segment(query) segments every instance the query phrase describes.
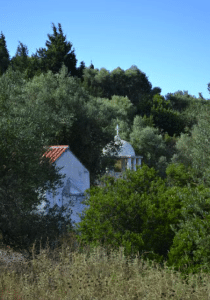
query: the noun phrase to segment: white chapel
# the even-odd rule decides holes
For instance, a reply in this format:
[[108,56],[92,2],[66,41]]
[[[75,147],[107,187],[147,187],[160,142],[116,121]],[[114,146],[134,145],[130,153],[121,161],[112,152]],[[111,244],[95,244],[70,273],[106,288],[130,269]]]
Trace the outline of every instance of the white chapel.
[[[89,172],[73,153],[71,151],[68,145],[58,145],[45,148],[50,148],[42,155],[50,158],[51,163],[58,167],[62,167],[59,173],[67,175],[63,180],[63,187],[58,187],[55,193],[53,193],[50,191],[45,191],[44,194],[45,198],[50,202],[50,207],[51,209],[56,203],[59,207],[63,206],[67,208],[71,207],[72,211],[71,219],[73,222],[73,224],[81,221],[80,217],[78,214],[82,212],[87,206],[81,203],[82,200],[84,200],[85,196],[84,194],[86,190],[90,188],[90,176]],[[46,205],[46,201],[42,201],[42,203],[34,210],[39,213],[43,211],[47,212],[45,205]]]

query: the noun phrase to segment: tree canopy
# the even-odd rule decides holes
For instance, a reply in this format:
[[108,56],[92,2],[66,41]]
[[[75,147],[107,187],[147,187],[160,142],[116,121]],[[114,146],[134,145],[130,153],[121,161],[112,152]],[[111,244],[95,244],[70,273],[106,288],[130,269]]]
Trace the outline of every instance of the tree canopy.
[[2,73],[5,73],[9,65],[10,61],[9,53],[7,49],[5,37],[1,31],[0,40],[0,76],[4,74]]
[[[46,120],[40,110],[29,110],[24,104],[23,88],[25,84],[23,76],[20,72],[13,72],[10,67],[8,72],[0,78],[0,111],[1,115],[0,126],[1,137],[0,146],[0,214],[1,215],[0,228],[4,242],[20,250],[27,249],[29,252],[29,248],[34,241],[43,237],[43,243],[46,244],[47,238],[45,231],[47,232],[51,243],[54,239],[60,233],[59,226],[66,223],[61,214],[54,218],[51,213],[46,217],[31,214],[32,209],[44,199],[48,203],[43,193],[46,189],[54,191],[61,183],[62,176],[56,168],[48,162],[50,160],[42,156],[45,151],[44,146],[48,145],[50,132],[46,131]],[[59,210],[54,210],[54,213],[59,212]],[[41,126],[45,124],[45,129]],[[44,129],[45,135],[42,134]]]

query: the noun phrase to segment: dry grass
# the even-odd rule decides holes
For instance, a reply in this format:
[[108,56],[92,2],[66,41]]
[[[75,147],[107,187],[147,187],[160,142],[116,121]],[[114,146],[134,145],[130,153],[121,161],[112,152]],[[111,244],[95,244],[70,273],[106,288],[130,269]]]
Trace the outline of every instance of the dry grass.
[[0,261],[0,299],[27,299],[46,300],[50,299],[93,300],[108,299],[106,300],[139,299],[175,299],[180,300],[189,299],[193,300],[197,299],[202,300],[210,299],[210,283],[208,274],[202,275],[202,281],[195,275],[189,276],[188,283],[181,279],[178,272],[167,269],[165,264],[163,268],[156,265],[151,266],[139,258],[127,261],[123,255],[122,248],[120,248],[118,253],[112,251],[109,253],[103,247],[98,247],[94,249],[87,246],[80,248],[80,244],[75,245],[76,239],[76,235],[69,234],[61,238],[61,246],[53,250],[43,248],[41,254],[37,255],[33,254],[33,259],[7,265]]

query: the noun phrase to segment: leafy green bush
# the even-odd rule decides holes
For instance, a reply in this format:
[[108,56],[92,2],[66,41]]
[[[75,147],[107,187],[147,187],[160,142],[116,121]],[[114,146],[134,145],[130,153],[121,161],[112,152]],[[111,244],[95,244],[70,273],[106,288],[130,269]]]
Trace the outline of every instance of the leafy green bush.
[[172,163],[168,165],[166,170],[167,178],[167,182],[169,186],[175,186],[182,187],[186,187],[188,184],[193,188],[199,185],[199,180],[196,175],[196,170],[189,166],[188,167],[186,166],[182,163]]
[[81,215],[82,221],[76,225],[76,231],[80,234],[79,239],[82,244],[82,242],[96,246],[100,244],[104,246],[112,245],[113,249],[117,249],[121,246],[125,247],[125,256],[131,256],[140,253],[147,252],[144,258],[154,260],[161,263],[167,258],[167,254],[173,243],[173,239],[175,235],[170,226],[172,224],[177,224],[181,216],[180,212],[181,208],[180,200],[177,194],[179,187],[166,187],[165,181],[159,177],[154,169],[143,164],[142,168],[137,167],[137,172],[126,170],[126,179],[119,179],[115,181],[113,178],[105,177],[101,180],[105,183],[105,187],[95,187],[88,190],[89,198],[84,203],[91,206]]
[[[176,233],[173,244],[168,254],[168,266],[174,265],[176,266],[175,270],[181,269],[182,274],[197,273],[203,269],[204,272],[209,272],[210,268],[209,266],[210,260],[210,226],[209,228],[210,220],[209,212],[210,210],[210,189],[205,187],[203,184],[193,189],[190,186],[183,188],[179,196],[182,202],[182,207],[181,212],[183,221],[178,225],[178,229],[171,225],[172,230]],[[184,265],[186,266],[185,270],[183,269]]]
[[135,257],[136,254],[144,254],[143,259],[152,260],[162,265],[166,260],[168,268],[174,267],[177,271],[181,269],[181,274],[185,276],[191,272],[195,273],[201,270],[201,266],[207,271],[207,265],[209,262],[210,243],[209,232],[209,218],[208,213],[210,208],[209,201],[210,190],[203,185],[195,184],[193,176],[183,165],[177,165],[169,166],[167,173],[168,177],[165,181],[159,177],[154,169],[143,164],[142,168],[137,168],[136,172],[127,170],[125,173],[125,178],[116,180],[110,177],[105,177],[101,180],[105,183],[103,187],[95,187],[89,190],[89,198],[84,202],[91,206],[85,211],[81,217],[82,221],[76,225],[76,230],[79,234],[79,241],[82,243],[87,243],[92,246],[110,246],[114,249],[118,249],[122,245],[124,248],[125,256]]

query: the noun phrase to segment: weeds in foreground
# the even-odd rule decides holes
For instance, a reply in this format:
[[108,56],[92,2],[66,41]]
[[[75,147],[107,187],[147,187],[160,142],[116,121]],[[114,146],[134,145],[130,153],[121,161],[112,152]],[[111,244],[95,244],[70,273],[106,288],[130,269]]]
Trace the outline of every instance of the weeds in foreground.
[[94,248],[87,245],[80,247],[75,234],[70,233],[60,238],[60,246],[51,251],[48,247],[42,250],[40,242],[40,254],[35,254],[33,244],[33,259],[20,262],[14,262],[9,264],[3,263],[0,259],[0,299],[4,300],[9,299],[24,300],[37,299],[44,300],[53,299],[57,300],[61,299],[95,300],[107,299],[111,300],[126,299],[142,300],[147,299],[192,299],[206,300],[210,298],[210,283],[208,274],[196,275],[189,276],[187,282],[182,279],[179,273],[168,269],[165,265],[162,267],[154,264],[151,266],[145,261],[139,257],[128,260],[124,258],[122,246],[117,253],[112,250],[108,253],[106,248],[98,247]]

